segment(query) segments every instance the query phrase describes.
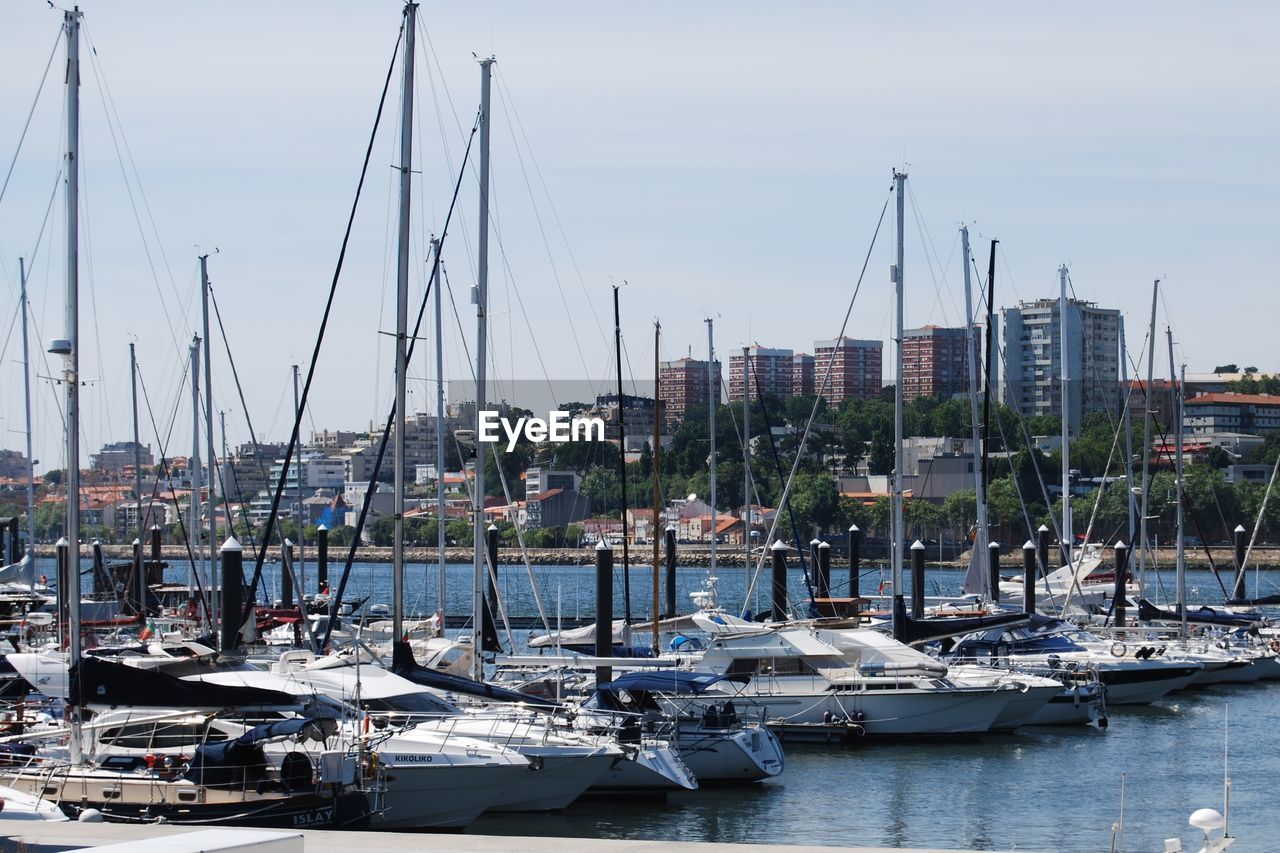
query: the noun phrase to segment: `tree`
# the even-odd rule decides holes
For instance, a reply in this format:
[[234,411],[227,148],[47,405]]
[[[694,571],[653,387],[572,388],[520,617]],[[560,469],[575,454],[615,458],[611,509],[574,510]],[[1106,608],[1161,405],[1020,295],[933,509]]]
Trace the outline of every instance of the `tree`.
[[1215,374],[1232,374],[1240,372],[1238,365],[1234,363],[1229,363],[1231,364],[1220,365],[1214,368],[1213,373]]
[[824,471],[816,474],[804,473],[797,474],[790,500],[800,534],[804,535],[807,531],[826,532],[832,527],[838,517],[840,508],[840,497],[835,478],[829,473]]
[[582,479],[581,492],[591,500],[593,511],[602,514],[617,513],[621,506],[621,489],[618,475],[612,470],[600,467],[595,467]]

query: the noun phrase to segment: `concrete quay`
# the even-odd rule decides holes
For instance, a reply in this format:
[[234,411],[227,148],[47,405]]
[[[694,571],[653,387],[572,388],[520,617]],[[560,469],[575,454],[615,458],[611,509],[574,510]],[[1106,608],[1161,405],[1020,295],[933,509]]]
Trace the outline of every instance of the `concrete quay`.
[[[516,850],[526,853],[649,853],[659,851],[670,853],[831,853],[836,850],[851,853],[890,853],[889,848],[850,846],[779,845],[586,838],[537,837],[423,833],[388,833],[321,830],[278,830],[281,836],[301,836],[306,853],[348,853],[354,849],[366,853],[399,853],[412,848],[430,849],[434,853],[502,853]],[[47,853],[109,845],[131,845],[168,838],[164,848],[183,851],[212,850],[195,840],[185,846],[178,836],[204,831],[199,828],[152,825],[36,821],[8,822],[0,820],[5,836],[0,841],[1,853]],[[894,848],[892,853],[968,853],[957,849]],[[262,835],[262,830],[246,830],[242,832]],[[226,829],[218,834],[225,836],[234,830]],[[151,843],[143,849],[156,849]]]

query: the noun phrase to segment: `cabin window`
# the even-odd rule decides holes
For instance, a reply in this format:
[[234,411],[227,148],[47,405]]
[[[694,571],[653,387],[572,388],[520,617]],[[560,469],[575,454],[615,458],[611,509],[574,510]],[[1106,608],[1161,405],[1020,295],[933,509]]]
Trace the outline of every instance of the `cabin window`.
[[728,668],[726,674],[731,676],[736,675],[755,675],[761,663],[761,659],[751,658],[734,658]]
[[219,741],[228,739],[224,732],[206,728],[204,724],[180,723],[144,723],[125,725],[104,730],[99,739],[103,744],[128,749],[177,749],[197,745],[206,741]]

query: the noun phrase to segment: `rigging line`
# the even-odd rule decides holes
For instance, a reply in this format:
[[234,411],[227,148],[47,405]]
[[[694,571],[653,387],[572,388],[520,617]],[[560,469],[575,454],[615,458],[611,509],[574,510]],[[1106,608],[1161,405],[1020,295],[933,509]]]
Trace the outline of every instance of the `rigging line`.
[[[210,299],[231,370],[238,397],[244,414],[258,467],[264,482],[269,482],[269,477],[259,441],[252,420],[236,365],[225,330],[214,287],[210,282],[209,289]],[[250,539],[250,546],[256,549],[257,545],[253,540],[253,530],[251,526],[248,531]],[[281,545],[283,545],[283,534],[281,534]]]
[[[785,502],[789,499],[791,487],[802,457],[805,445],[818,411],[819,405],[831,376],[837,348],[833,346],[831,355],[828,359],[823,375],[821,386],[817,389],[814,404],[809,414],[805,429],[799,441],[790,474],[782,483],[783,487],[779,503]],[[837,343],[844,334],[860,289],[893,193],[892,188],[886,197],[843,320],[840,332],[836,339]],[[774,538],[781,514],[776,512],[767,535],[763,541],[767,543]],[[767,554],[762,550],[751,585],[752,590],[757,578],[762,571]],[[749,588],[747,599],[751,591]]]
[[[172,487],[172,479],[169,467],[167,448],[176,422],[177,414],[176,407],[170,422],[167,435],[161,440],[159,429],[140,368],[138,368],[138,380],[151,424],[160,452],[162,477],[170,484],[169,493],[172,500],[181,538],[192,567],[191,575],[195,579],[199,602],[204,608],[206,617],[212,625],[210,605],[200,580],[200,572],[195,571],[196,560],[191,541],[191,537],[186,527],[176,493]],[[148,506],[147,515],[153,516],[160,480],[158,476],[153,482],[152,494]],[[182,383],[185,386],[189,370],[184,369]],[[193,493],[193,500],[197,499]],[[141,502],[139,495],[139,507]]]
[[[508,120],[508,129],[513,143],[513,147],[534,213],[540,235],[557,289],[566,317],[571,315],[558,269],[551,250],[542,218],[534,198],[533,190],[520,148],[515,133],[515,129],[507,110],[507,98],[500,97],[499,101]],[[572,338],[585,374],[588,370],[585,356],[577,336],[573,334]],[[500,93],[506,93],[505,88],[500,84],[499,89]]]
[[[574,253],[541,169],[514,101],[511,101],[511,111],[529,154],[534,169],[563,242],[572,264],[593,319],[593,324],[604,343],[604,336],[597,312]],[[510,100],[510,89],[505,82],[500,66],[496,75]]]
[[[82,205],[84,209],[82,220],[84,224],[84,239],[86,276],[93,316],[94,341],[99,367],[102,396],[109,399],[105,367],[106,362],[102,354],[102,338],[100,326],[100,316],[96,301],[96,281],[94,275],[93,246],[91,225],[92,219],[89,212],[90,195],[89,191],[87,166],[82,160],[81,165],[82,176],[81,189]],[[109,405],[101,405],[97,410],[100,416],[105,416],[106,424],[106,435],[112,435]],[[102,423],[97,426],[102,430]]]
[[[167,307],[143,229],[120,151],[122,145],[136,184],[163,265],[171,286],[180,306],[182,301],[161,239],[135,162],[112,94],[99,60],[96,44],[87,25],[82,24],[90,49],[91,66],[99,86],[99,95],[102,100],[113,145],[121,170],[147,258],[171,335],[176,351],[181,351]],[[116,140],[116,127],[119,131],[120,141]]]
[[386,97],[395,69],[400,46],[404,36],[403,23],[399,28],[392,56],[388,67],[348,218],[310,362],[299,405],[300,410],[295,417],[280,476],[275,487],[270,511],[256,559],[253,577],[242,615],[242,624],[252,613],[258,585],[261,580],[266,556],[266,550],[271,537],[294,453],[297,449],[302,412],[306,406],[327,326],[333,307],[358,207],[386,101]]
[[39,84],[26,118],[14,153],[6,173],[4,181],[0,188],[0,202],[2,202],[14,170],[32,119],[40,98],[44,85],[48,78],[50,69],[65,30],[65,23],[60,26]]
[[[342,572],[331,607],[331,612],[338,612],[354,563],[356,551],[361,541],[361,536],[378,484],[377,477],[384,459],[391,430],[396,414],[394,401],[384,427],[357,521]],[[455,210],[472,144],[479,127],[479,115],[469,138],[462,164],[436,251],[441,253],[448,236],[448,228]],[[407,365],[417,342],[432,286],[441,286],[437,281],[433,263],[433,270],[423,294],[413,332],[408,341],[405,361]],[[327,648],[331,638],[333,622],[326,623],[323,638],[320,642],[320,650]],[[440,470],[437,474],[438,479],[437,488],[444,488],[444,472]],[[446,565],[440,565],[440,571],[447,574]],[[438,518],[437,524],[444,524],[446,519]],[[444,267],[441,263],[439,267],[443,276]],[[437,435],[437,441],[443,440],[443,436]],[[385,101],[386,89],[384,85],[383,97]],[[273,507],[272,516],[276,513]]]
[[[947,284],[947,271],[949,267],[950,257],[954,255],[955,245],[959,238],[958,231],[952,245],[947,264],[942,265],[927,227],[922,220],[919,203],[912,186],[908,185],[907,190],[908,199],[911,203],[912,214],[924,247],[926,260],[935,291],[935,305],[942,308],[944,319],[948,316],[945,307],[941,305],[942,293],[946,293],[956,315],[963,315],[956,303],[951,288],[942,286]],[[940,265],[942,279],[940,284],[935,263]]]
[[[446,159],[446,164],[452,172],[454,167],[445,136],[444,113],[441,107],[436,86],[436,75],[438,75],[460,139],[466,138],[458,116],[458,111],[454,103],[434,46],[421,18],[416,21],[418,31],[427,48],[427,54],[432,61],[426,64],[428,71],[428,80],[431,87],[440,133],[442,146]],[[472,243],[467,232],[466,218],[459,220],[459,226],[462,230],[463,245],[468,259],[469,268],[474,269],[477,263],[472,251]],[[432,62],[435,66],[435,74],[431,74]]]
[[[783,476],[781,460],[773,434],[773,424],[764,401],[763,389],[754,362],[749,366],[755,381],[757,399],[761,404],[761,409],[765,424],[765,433],[769,440],[769,445],[777,476],[782,480]],[[790,497],[785,491],[779,508],[785,506],[792,531],[792,535],[796,543],[797,553],[810,601],[815,597],[808,567],[805,560],[803,546]],[[797,450],[797,460],[803,453],[803,443]],[[744,614],[748,600],[744,599]],[[775,519],[780,514],[775,511]],[[792,476],[796,473],[793,469]]]

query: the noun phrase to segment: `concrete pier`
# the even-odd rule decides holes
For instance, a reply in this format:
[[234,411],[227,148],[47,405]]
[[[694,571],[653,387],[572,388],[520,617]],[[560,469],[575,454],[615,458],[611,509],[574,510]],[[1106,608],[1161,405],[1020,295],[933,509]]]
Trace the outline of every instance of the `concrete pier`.
[[[673,853],[828,853],[838,850],[854,853],[890,853],[890,849],[877,847],[740,844],[735,843],[651,841],[586,838],[499,836],[425,833],[417,834],[304,830],[281,830],[281,834],[302,834],[306,853],[349,853],[352,849],[365,853],[401,853],[408,848],[417,847],[437,853],[502,853],[517,849],[525,853],[649,853],[654,850]],[[6,822],[0,819],[0,826],[7,835],[0,843],[3,853],[44,853],[149,840],[196,832],[202,829],[157,825],[21,821]],[[894,848],[893,853],[966,853],[961,850],[947,850]],[[244,830],[258,834],[262,830]]]

